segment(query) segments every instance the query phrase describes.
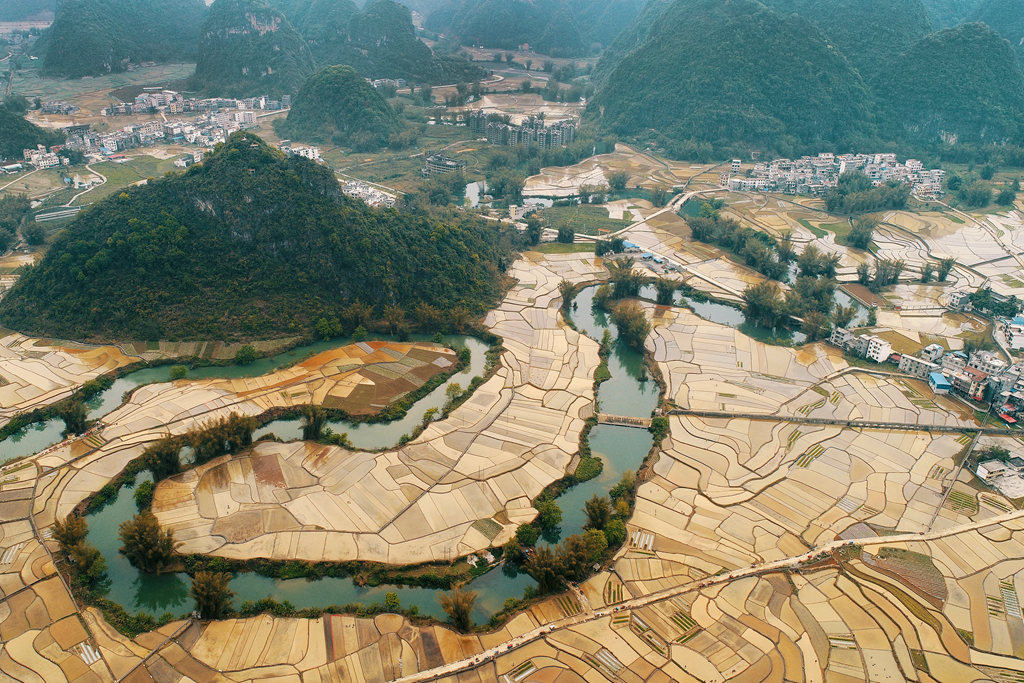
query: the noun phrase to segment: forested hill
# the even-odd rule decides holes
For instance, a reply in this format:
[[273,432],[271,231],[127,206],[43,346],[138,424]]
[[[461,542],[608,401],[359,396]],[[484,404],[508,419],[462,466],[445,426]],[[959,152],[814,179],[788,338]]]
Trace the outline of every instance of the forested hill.
[[673,4],[673,0],[648,0],[639,14],[621,30],[608,47],[603,50],[593,72],[593,79],[595,83],[602,84],[623,58],[639,46],[647,37],[653,28],[658,25],[661,18],[668,9]]
[[307,43],[313,59],[319,67],[343,64],[350,65],[366,77],[377,78],[402,78],[414,83],[446,84],[479,80],[485,75],[482,69],[462,57],[434,55],[429,47],[416,36],[411,14],[407,7],[392,0],[370,0],[361,12],[351,0],[273,0],[273,4],[291,21]]
[[944,30],[926,37],[901,56],[879,95],[880,104],[891,112],[885,118],[888,136],[935,143],[944,137],[962,142],[1020,142],[1024,137],[1024,74],[1010,44],[984,24],[971,23]]
[[510,50],[526,43],[538,53],[559,57],[575,57],[596,53],[600,46],[610,44],[619,32],[639,14],[643,6],[643,0],[451,0],[448,4],[431,12],[425,25],[433,31],[457,35],[463,43]]
[[969,21],[976,22],[983,22],[1010,42],[1020,57],[1024,60],[1024,0],[983,0],[969,16]]
[[281,12],[263,0],[215,0],[202,27],[195,73],[190,80],[190,88],[221,96],[249,96],[260,93],[275,95],[294,93],[305,79],[314,72],[313,60],[305,41]]
[[921,0],[764,0],[766,4],[783,14],[791,12],[798,14],[817,26],[832,44],[841,52],[869,83],[888,78],[895,59],[932,30],[932,24]]
[[85,339],[233,339],[291,335],[310,331],[319,319],[345,318],[345,306],[357,301],[376,307],[378,317],[387,305],[399,306],[411,319],[417,304],[435,305],[448,320],[461,306],[476,314],[494,305],[499,297],[501,252],[498,230],[466,215],[443,223],[426,217],[370,207],[343,196],[331,170],[299,157],[286,157],[250,133],[237,133],[185,174],[164,177],[105,199],[84,212],[56,239],[40,264],[29,269],[0,304],[0,323],[32,334]]
[[814,26],[796,14],[782,15],[753,0],[678,0],[662,15],[643,43],[617,64],[591,102],[592,113],[604,108],[602,125],[622,135],[656,134],[666,138],[759,146],[788,140],[792,144],[829,148],[854,144],[874,134],[872,99],[860,76]]
[[190,61],[195,59],[199,30],[207,9],[201,0],[58,0],[53,24],[42,35],[36,50],[42,56],[44,72],[52,75],[77,77],[124,71],[130,63],[149,61]]
[[305,82],[294,99],[287,118],[275,124],[275,130],[284,137],[355,147],[359,149],[374,149],[386,143],[390,135],[401,130],[403,123],[379,92],[351,67],[342,65],[324,68]]
[[47,146],[56,145],[65,142],[65,136],[59,133],[47,130],[35,125],[24,119],[22,115],[0,104],[0,161],[5,159],[11,162],[20,162],[23,157],[23,150],[27,148],[35,148],[39,143]]

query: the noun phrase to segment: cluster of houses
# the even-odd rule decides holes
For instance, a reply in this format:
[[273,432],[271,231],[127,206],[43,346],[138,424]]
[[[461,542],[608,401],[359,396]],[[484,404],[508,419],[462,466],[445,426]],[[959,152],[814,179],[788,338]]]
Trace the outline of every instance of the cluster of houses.
[[38,145],[35,149],[23,149],[23,159],[38,169],[54,168],[62,165],[68,165],[69,161],[67,157],[61,157],[56,152],[60,149],[59,145],[48,149],[48,148],[42,145]]
[[69,116],[77,113],[80,109],[78,106],[64,101],[49,101],[41,104],[40,113],[51,115],[64,115]]
[[119,116],[160,113],[167,115],[216,112],[235,109],[276,111],[291,108],[291,95],[285,95],[280,99],[272,99],[265,95],[241,99],[219,98],[200,99],[187,97],[176,91],[156,88],[147,88],[131,102],[121,102],[110,106],[102,110],[101,114],[105,116]]
[[731,191],[759,191],[792,194],[822,195],[837,184],[840,176],[846,172],[857,171],[867,175],[876,186],[892,181],[910,185],[914,194],[920,196],[936,196],[942,194],[942,184],[945,172],[940,169],[924,169],[922,162],[915,159],[909,159],[904,163],[899,162],[895,154],[843,154],[821,153],[816,156],[805,156],[795,160],[782,158],[755,164],[749,175],[741,175],[741,160],[733,159],[727,185]]
[[484,136],[490,144],[509,146],[535,145],[541,148],[564,147],[576,140],[578,121],[574,119],[561,120],[546,126],[543,119],[532,117],[518,125],[496,118],[481,111],[470,111],[465,118],[465,123],[474,134]]
[[325,163],[321,157],[320,148],[316,146],[309,146],[293,143],[289,140],[281,140],[278,144],[278,148],[286,154],[290,156],[300,156],[318,163]]
[[979,462],[974,473],[985,483],[995,488],[1008,498],[1015,499],[1024,497],[1024,460],[1020,457],[1012,457],[1005,460],[991,459]]
[[996,354],[983,349],[969,354],[963,351],[948,352],[940,344],[929,344],[915,355],[894,353],[889,342],[875,335],[857,335],[846,329],[840,327],[833,330],[829,342],[847,352],[880,363],[889,361],[896,364],[900,372],[924,379],[936,394],[953,394],[969,400],[992,402],[1004,423],[1013,424],[1024,418],[1024,363],[1009,364]]
[[401,78],[393,79],[371,79],[367,78],[366,81],[372,85],[375,89],[386,88],[392,88],[397,89],[407,87],[407,81]]
[[395,205],[396,197],[380,190],[360,181],[348,181],[342,187],[342,192],[348,196],[360,199],[370,206],[382,206],[390,208]]
[[100,154],[111,156],[126,150],[162,143],[187,144],[209,147],[226,141],[229,136],[236,131],[256,126],[255,113],[249,109],[230,112],[212,112],[187,120],[157,120],[128,125],[116,130],[101,133],[93,130],[87,125],[76,125],[64,129],[68,137],[67,146],[87,154]]

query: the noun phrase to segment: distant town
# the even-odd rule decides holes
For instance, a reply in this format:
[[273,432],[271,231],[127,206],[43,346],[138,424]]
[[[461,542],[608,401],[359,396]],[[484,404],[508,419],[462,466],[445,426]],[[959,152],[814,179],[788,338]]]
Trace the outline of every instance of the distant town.
[[895,154],[843,154],[821,153],[815,156],[804,156],[795,160],[781,158],[768,162],[757,163],[746,175],[741,175],[742,162],[738,158],[731,161],[731,173],[725,181],[731,191],[766,192],[775,192],[804,195],[823,195],[828,189],[836,186],[841,175],[848,172],[857,171],[864,173],[877,185],[889,182],[896,182],[911,185],[914,194],[920,196],[937,196],[942,194],[942,185],[945,172],[941,169],[925,170],[921,161],[912,158],[901,164]]

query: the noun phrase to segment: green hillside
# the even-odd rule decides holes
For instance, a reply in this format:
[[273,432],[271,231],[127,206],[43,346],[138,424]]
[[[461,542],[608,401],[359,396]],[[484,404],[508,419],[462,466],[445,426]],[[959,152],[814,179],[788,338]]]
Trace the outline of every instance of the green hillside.
[[889,107],[887,133],[894,137],[904,137],[921,142],[934,142],[943,138],[972,143],[997,143],[1005,141],[1021,141],[1024,130],[1021,114],[1024,109],[1024,80],[1018,60],[1009,43],[983,24],[972,23],[941,31],[926,37],[900,57],[884,87],[879,87],[879,99]]
[[304,40],[282,13],[263,0],[215,0],[202,27],[195,74],[190,80],[190,88],[222,96],[249,96],[261,93],[276,95],[295,92],[301,84],[314,70],[312,57]]
[[969,14],[968,20],[974,22],[983,22],[1010,42],[1020,56],[1024,57],[1024,0],[984,0]]
[[414,83],[443,83],[470,82],[483,78],[484,71],[462,57],[434,55],[429,47],[417,38],[410,11],[404,6],[392,0],[377,0],[369,2],[361,12],[352,0],[272,0],[272,4],[285,15],[306,42],[315,64],[320,67],[344,64],[350,65],[363,75],[374,78],[402,78]]
[[640,46],[618,63],[592,101],[590,111],[596,115],[604,107],[600,125],[620,135],[658,135],[677,139],[777,147],[807,146],[815,149],[851,145],[874,133],[871,97],[863,82],[844,57],[806,20],[793,14],[783,16],[754,0],[679,0],[666,11]]
[[608,2],[596,0],[452,0],[448,4],[431,12],[426,24],[430,30],[457,35],[464,44],[511,50],[526,43],[538,53],[559,57],[576,57],[595,53],[601,45],[609,44],[621,30],[639,14],[643,5],[642,0],[615,0]]
[[124,71],[130,63],[149,61],[163,62],[191,60],[195,58],[200,27],[207,12],[202,0],[59,0],[53,23],[43,34],[35,51],[42,55],[44,73],[57,76],[78,77]]
[[357,300],[376,308],[377,317],[387,305],[398,305],[410,316],[420,302],[438,307],[447,320],[458,306],[477,314],[494,305],[499,297],[501,252],[498,231],[467,215],[442,223],[430,218],[371,207],[343,196],[331,170],[299,157],[287,158],[250,133],[237,133],[196,167],[108,197],[81,214],[53,243],[42,262],[28,271],[0,303],[0,320],[6,327],[40,335],[89,339],[221,339],[258,338],[309,332],[320,317],[346,319],[344,307]]
[[668,9],[673,4],[673,0],[649,0],[641,11],[632,21],[623,24],[624,28],[619,32],[611,43],[603,51],[593,71],[592,78],[597,83],[603,83],[623,58],[635,49],[640,46]]
[[19,161],[23,158],[23,149],[32,148],[39,144],[49,146],[64,143],[65,135],[38,127],[26,120],[19,114],[10,110],[4,106],[0,104],[0,160]]
[[840,51],[868,82],[889,77],[887,73],[894,59],[931,31],[932,24],[921,0],[766,0],[766,4],[783,14],[791,12],[798,14],[817,26],[833,45]]
[[361,149],[373,149],[386,143],[389,136],[402,128],[402,122],[382,96],[351,67],[342,65],[324,68],[308,79],[293,100],[292,107],[286,119],[275,125],[275,130],[283,137],[354,147]]

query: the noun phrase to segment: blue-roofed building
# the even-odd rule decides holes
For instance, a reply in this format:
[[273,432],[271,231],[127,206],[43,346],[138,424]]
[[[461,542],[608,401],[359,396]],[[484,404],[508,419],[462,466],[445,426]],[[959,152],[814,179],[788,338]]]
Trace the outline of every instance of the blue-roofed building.
[[952,387],[949,381],[942,373],[936,372],[930,373],[928,383],[935,394],[948,394]]

